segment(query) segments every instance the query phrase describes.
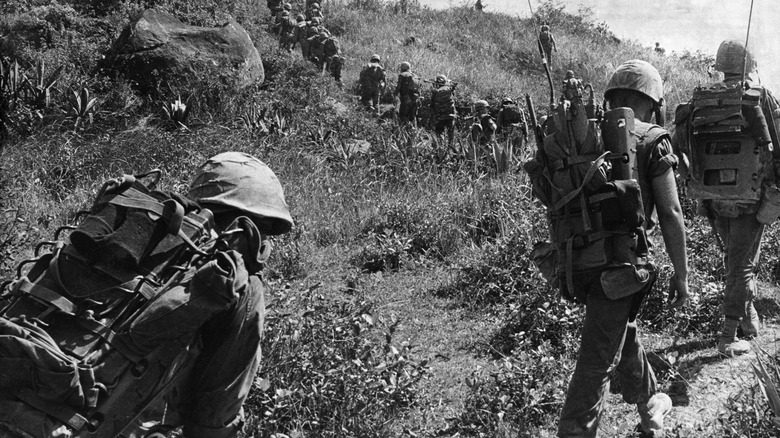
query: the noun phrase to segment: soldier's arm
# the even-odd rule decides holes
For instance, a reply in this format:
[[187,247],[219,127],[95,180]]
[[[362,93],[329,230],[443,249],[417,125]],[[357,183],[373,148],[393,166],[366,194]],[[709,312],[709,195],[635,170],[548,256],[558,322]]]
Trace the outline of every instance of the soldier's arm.
[[[655,205],[667,253],[674,268],[674,275],[670,281],[670,296],[674,299],[673,306],[677,307],[682,305],[686,301],[688,294],[687,277],[688,271],[685,228],[682,211],[677,192],[677,187],[673,167],[669,166],[660,174],[651,178],[651,187],[655,200]],[[667,140],[662,140],[667,148],[671,152],[671,146]]]

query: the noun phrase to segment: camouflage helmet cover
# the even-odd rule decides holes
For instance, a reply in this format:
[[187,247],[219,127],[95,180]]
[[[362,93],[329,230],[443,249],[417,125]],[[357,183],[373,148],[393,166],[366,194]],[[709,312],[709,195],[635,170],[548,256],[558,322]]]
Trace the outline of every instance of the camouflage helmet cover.
[[725,73],[742,74],[743,70],[747,73],[751,73],[755,71],[757,67],[756,61],[750,50],[746,50],[744,44],[737,40],[726,40],[721,43],[718,49],[714,66],[715,70]]
[[663,81],[657,69],[649,63],[645,61],[635,59],[627,61],[620,65],[612,75],[607,85],[604,95],[607,100],[611,92],[617,90],[630,90],[638,92],[648,97],[658,104],[661,104],[663,99]]
[[401,63],[399,68],[401,72],[409,71],[411,68],[411,66],[409,62],[404,61],[404,62]]
[[299,13],[296,17],[296,21],[300,22],[305,21],[305,17],[304,15]]
[[288,17],[290,15],[290,11],[286,10],[282,10],[284,11],[281,11],[280,16],[284,17]]
[[315,2],[310,5],[310,9],[319,9],[320,7],[319,3]]
[[381,59],[380,55],[376,54],[373,54],[370,59],[370,62],[380,62],[381,60]]
[[321,19],[319,17],[315,17],[311,19],[310,23],[313,25],[317,25],[321,24]]
[[502,104],[505,105],[514,104],[514,100],[510,97],[507,96],[502,99]]
[[292,9],[292,5],[290,3],[286,2],[283,5],[283,9],[287,11],[291,11]]
[[481,109],[487,108],[488,106],[488,102],[485,100],[477,100],[474,104],[474,108],[478,110]]
[[543,31],[549,31],[550,29],[549,25],[545,25],[547,24],[543,25],[542,25],[540,30]]
[[254,219],[263,234],[276,235],[288,232],[294,224],[286,203],[282,186],[273,171],[264,163],[251,155],[240,152],[225,152],[209,158],[200,168],[191,183],[188,196],[206,207],[221,211],[228,209],[235,209]]
[[565,79],[571,79],[575,77],[575,74],[573,70],[567,70],[566,74],[565,75]]
[[436,76],[435,81],[436,84],[444,84],[447,82],[447,78],[444,74],[440,74]]

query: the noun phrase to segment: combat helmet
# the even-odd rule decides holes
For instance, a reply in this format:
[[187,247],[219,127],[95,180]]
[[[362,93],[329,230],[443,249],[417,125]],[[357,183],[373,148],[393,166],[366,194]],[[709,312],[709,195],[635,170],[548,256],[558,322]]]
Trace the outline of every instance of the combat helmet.
[[726,40],[721,43],[717,51],[714,69],[723,73],[742,74],[744,69],[745,73],[751,73],[755,71],[757,67],[756,61],[750,50],[746,50],[743,42],[736,40]]
[[315,2],[309,6],[309,9],[315,9],[319,10],[320,8],[320,7],[319,3]]
[[434,82],[438,85],[442,85],[446,84],[447,80],[447,78],[444,74],[440,74],[438,75],[437,75]]
[[510,97],[507,96],[502,99],[502,105],[512,105],[515,103],[513,99]]
[[547,24],[543,25],[542,25],[540,29],[543,33],[545,31],[549,31],[550,29],[549,25],[545,25]]
[[292,6],[289,2],[285,2],[283,5],[283,9],[286,11],[290,11],[292,10]]
[[638,92],[648,97],[660,106],[663,100],[663,82],[658,70],[649,63],[645,61],[635,59],[627,61],[620,65],[611,77],[606,87],[604,94],[605,99],[609,99],[611,92],[617,90],[630,90]]
[[409,71],[411,68],[411,66],[409,62],[404,61],[404,62],[401,63],[399,68],[401,72]]
[[294,224],[286,203],[282,186],[273,171],[264,163],[251,155],[240,152],[225,152],[209,158],[199,169],[191,184],[188,196],[203,206],[218,212],[233,209],[237,210],[249,217],[257,224],[261,234],[276,235],[288,232]]
[[381,58],[380,55],[376,54],[373,54],[370,59],[370,62],[374,62],[378,63],[381,62]]
[[301,22],[305,21],[305,17],[304,15],[299,13],[298,15],[297,13],[296,20],[297,22]]
[[474,103],[474,107],[475,111],[479,111],[487,109],[489,105],[487,101],[485,100],[478,100]]

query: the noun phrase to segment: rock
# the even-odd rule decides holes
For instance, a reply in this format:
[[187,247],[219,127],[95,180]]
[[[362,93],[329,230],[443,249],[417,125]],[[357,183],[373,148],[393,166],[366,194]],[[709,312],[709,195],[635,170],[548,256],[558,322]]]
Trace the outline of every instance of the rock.
[[103,65],[104,69],[118,71],[137,83],[139,88],[147,90],[154,89],[162,78],[172,85],[187,86],[199,83],[212,83],[218,78],[229,88],[243,88],[253,84],[261,84],[264,79],[264,71],[260,55],[245,29],[233,20],[221,27],[211,28],[186,25],[170,14],[149,9],[125,28],[107,55]]

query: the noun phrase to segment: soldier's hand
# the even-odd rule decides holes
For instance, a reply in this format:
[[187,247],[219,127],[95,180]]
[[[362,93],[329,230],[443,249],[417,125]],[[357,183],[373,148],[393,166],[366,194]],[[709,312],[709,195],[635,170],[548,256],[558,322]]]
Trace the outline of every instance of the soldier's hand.
[[676,272],[670,280],[669,288],[668,292],[669,296],[669,303],[672,308],[680,308],[686,303],[688,296],[688,290],[687,279],[680,277]]

